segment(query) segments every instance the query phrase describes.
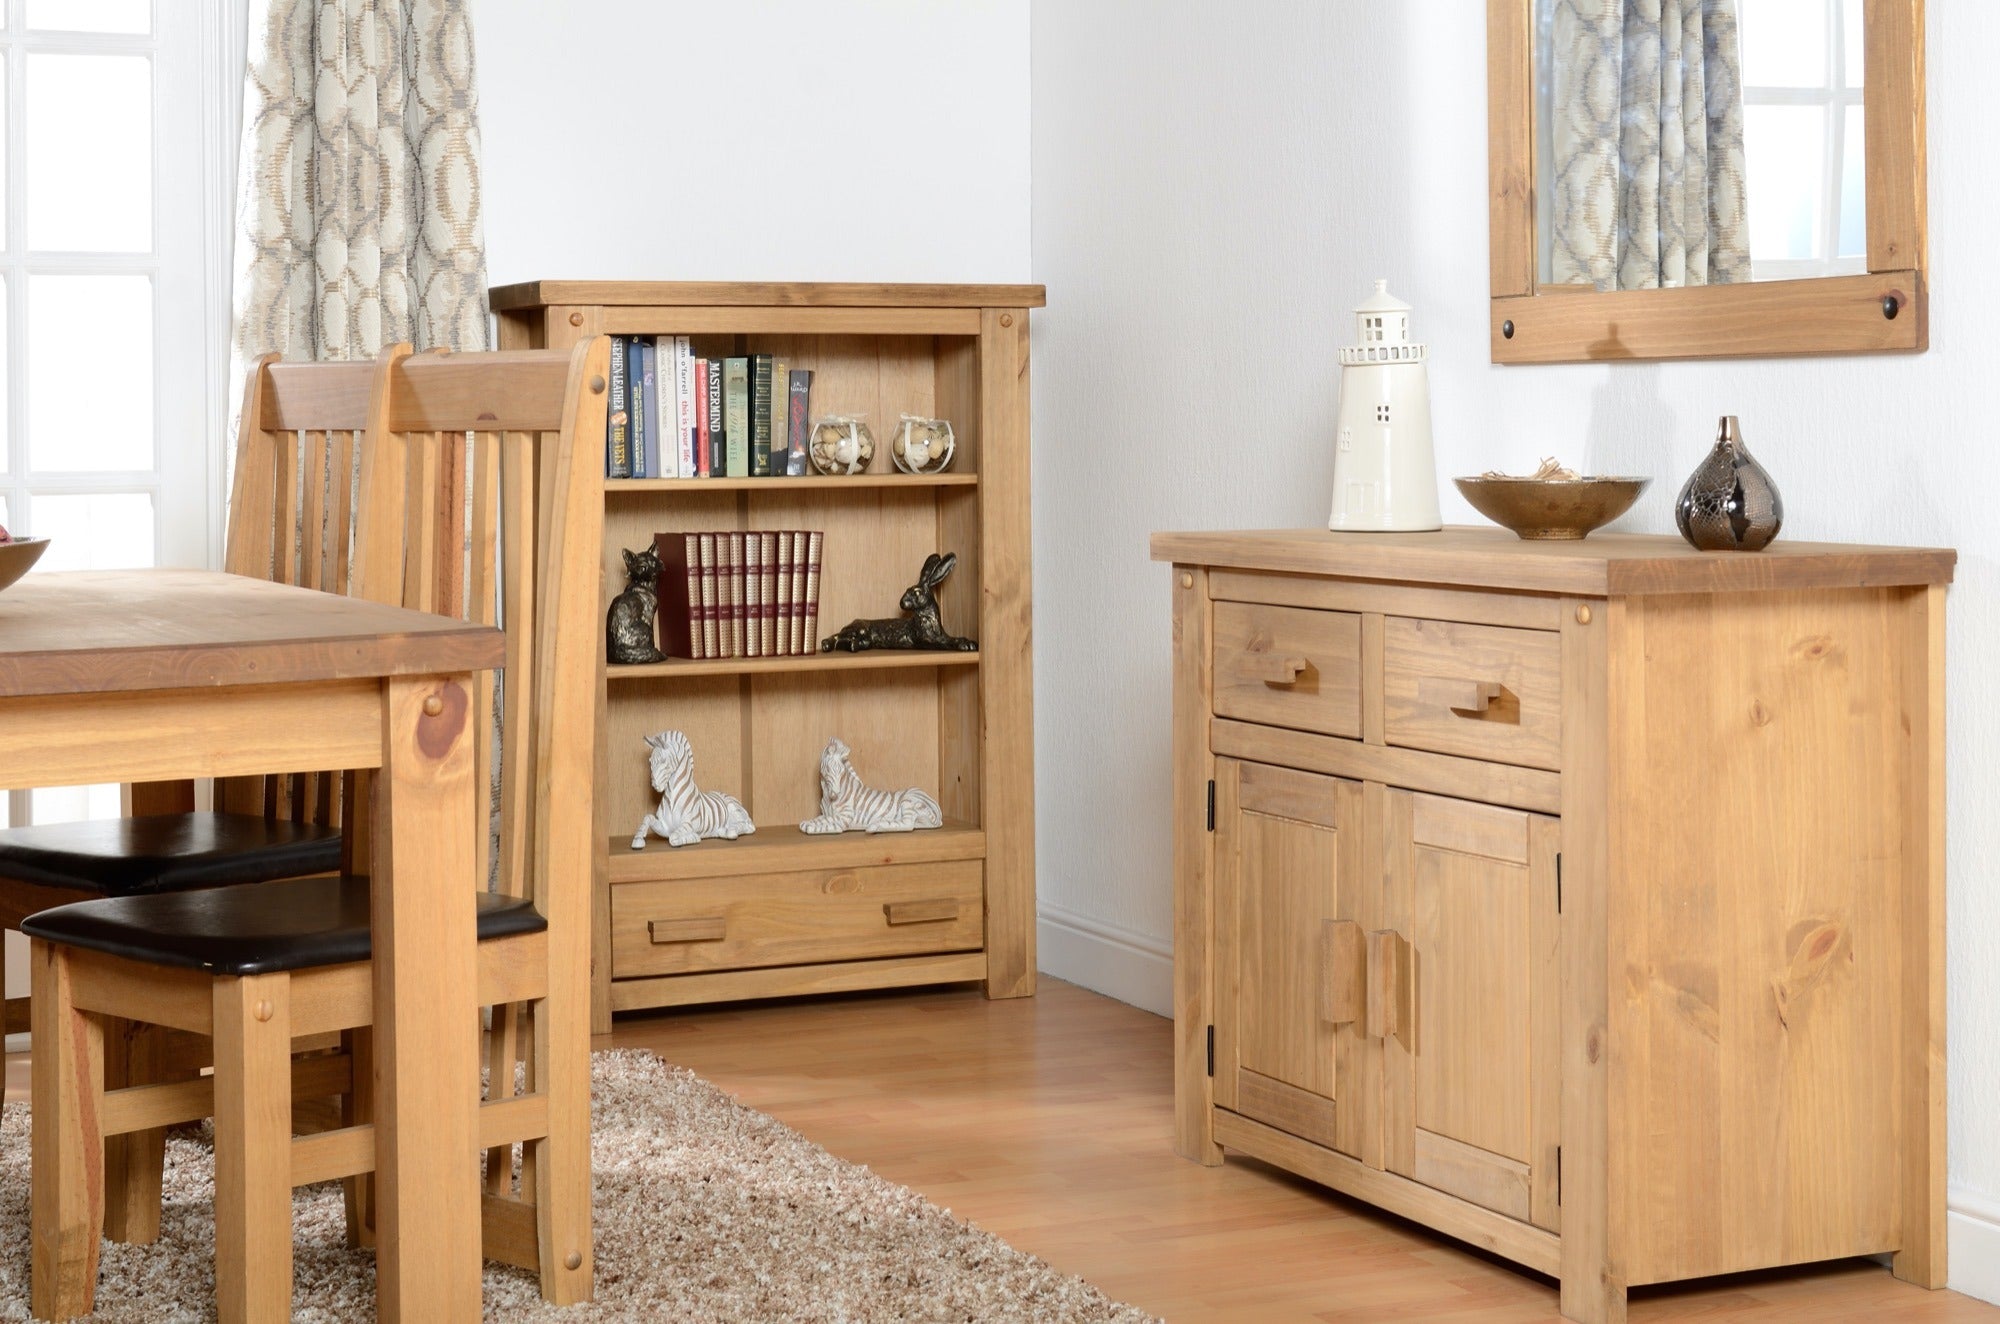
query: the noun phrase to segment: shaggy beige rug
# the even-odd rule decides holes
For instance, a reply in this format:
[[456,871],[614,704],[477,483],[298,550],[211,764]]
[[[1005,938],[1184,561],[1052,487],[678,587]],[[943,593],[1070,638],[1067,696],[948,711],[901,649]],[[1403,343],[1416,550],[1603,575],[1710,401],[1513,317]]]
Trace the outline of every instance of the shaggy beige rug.
[[[593,1057],[593,1110],[597,1266],[595,1303],[560,1311],[541,1302],[533,1275],[490,1264],[485,1273],[485,1313],[488,1320],[801,1321],[1144,1321],[1151,1317],[967,1224],[910,1190],[833,1156],[774,1119],[746,1108],[691,1072],[666,1066],[649,1053],[623,1051]],[[213,1320],[212,1156],[206,1126],[170,1137],[162,1238],[152,1246],[105,1245],[94,1319],[113,1321]],[[373,1315],[373,1257],[346,1249],[339,1185],[301,1189],[295,1201],[295,1319],[348,1322]],[[0,1129],[0,1320],[28,1319],[28,1109],[10,1103]]]

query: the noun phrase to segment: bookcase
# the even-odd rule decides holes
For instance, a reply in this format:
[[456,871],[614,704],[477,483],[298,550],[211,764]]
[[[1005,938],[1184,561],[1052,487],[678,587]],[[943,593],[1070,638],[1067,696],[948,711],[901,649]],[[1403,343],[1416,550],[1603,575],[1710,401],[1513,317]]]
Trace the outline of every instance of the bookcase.
[[[1045,303],[1041,286],[539,281],[492,289],[502,350],[566,346],[595,335],[688,335],[702,357],[772,353],[813,372],[811,414],[863,413],[878,439],[869,472],[839,477],[604,479],[603,605],[625,586],[621,549],[649,546],[655,533],[734,529],[823,529],[819,634],[824,638],[855,617],[891,617],[930,552],[956,552],[958,565],[938,593],[946,629],[979,640],[977,652],[877,652],[599,666],[598,818],[605,849],[595,862],[592,1021],[602,1033],[618,1011],[716,1001],[978,980],[992,998],[1032,995],[1035,983],[1028,311]],[[632,851],[633,828],[655,804],[643,736],[673,727],[690,736],[698,785],[739,795],[758,826],[753,836],[673,848],[658,840]],[[929,789],[945,811],[941,830],[808,837],[796,825],[818,812],[818,754],[835,735],[851,746],[854,767],[872,787]],[[903,413],[948,418],[958,443],[951,470],[927,477],[894,471],[888,434]]]

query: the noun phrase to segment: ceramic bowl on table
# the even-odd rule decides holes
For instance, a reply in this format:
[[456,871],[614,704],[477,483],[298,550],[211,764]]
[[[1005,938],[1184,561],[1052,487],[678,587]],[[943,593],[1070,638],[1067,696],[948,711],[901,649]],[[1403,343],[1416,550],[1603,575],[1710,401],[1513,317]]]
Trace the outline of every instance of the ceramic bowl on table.
[[1456,478],[1454,482],[1470,504],[1488,519],[1516,533],[1522,540],[1577,540],[1626,512],[1650,483],[1650,478],[1617,476],[1554,478],[1485,476]]
[[23,537],[0,542],[0,592],[16,582],[38,561],[49,545],[49,538],[29,538]]

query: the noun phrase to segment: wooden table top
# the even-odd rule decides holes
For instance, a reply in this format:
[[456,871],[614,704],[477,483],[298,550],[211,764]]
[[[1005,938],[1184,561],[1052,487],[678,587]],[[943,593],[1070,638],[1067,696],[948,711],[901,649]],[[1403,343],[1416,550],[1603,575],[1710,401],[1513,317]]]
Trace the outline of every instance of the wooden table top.
[[1151,540],[1151,559],[1193,565],[1595,596],[1949,584],[1957,555],[1950,549],[1887,547],[1778,540],[1761,553],[1701,552],[1673,535],[1598,533],[1577,541],[1526,541],[1499,527],[1449,526],[1440,531],[1409,533],[1336,533],[1321,529],[1154,533]]
[[486,669],[503,665],[504,641],[499,630],[383,604],[218,572],[156,569],[31,574],[0,595],[0,698],[302,682]]

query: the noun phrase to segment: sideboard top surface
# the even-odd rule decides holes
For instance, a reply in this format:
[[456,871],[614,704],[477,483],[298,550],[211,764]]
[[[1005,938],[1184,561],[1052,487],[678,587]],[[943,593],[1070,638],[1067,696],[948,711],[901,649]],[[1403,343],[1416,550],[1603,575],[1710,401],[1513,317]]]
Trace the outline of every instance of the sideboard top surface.
[[1700,552],[1673,535],[1599,533],[1579,541],[1525,541],[1498,527],[1449,527],[1433,533],[1339,533],[1315,529],[1154,533],[1151,540],[1151,559],[1191,565],[1589,596],[1931,585],[1951,583],[1956,557],[1955,550],[1779,541],[1759,553]]
[[783,282],[674,282],[538,280],[494,287],[488,294],[492,311],[501,312],[549,306],[759,306],[853,308],[1043,308],[1046,288],[1040,285]]

